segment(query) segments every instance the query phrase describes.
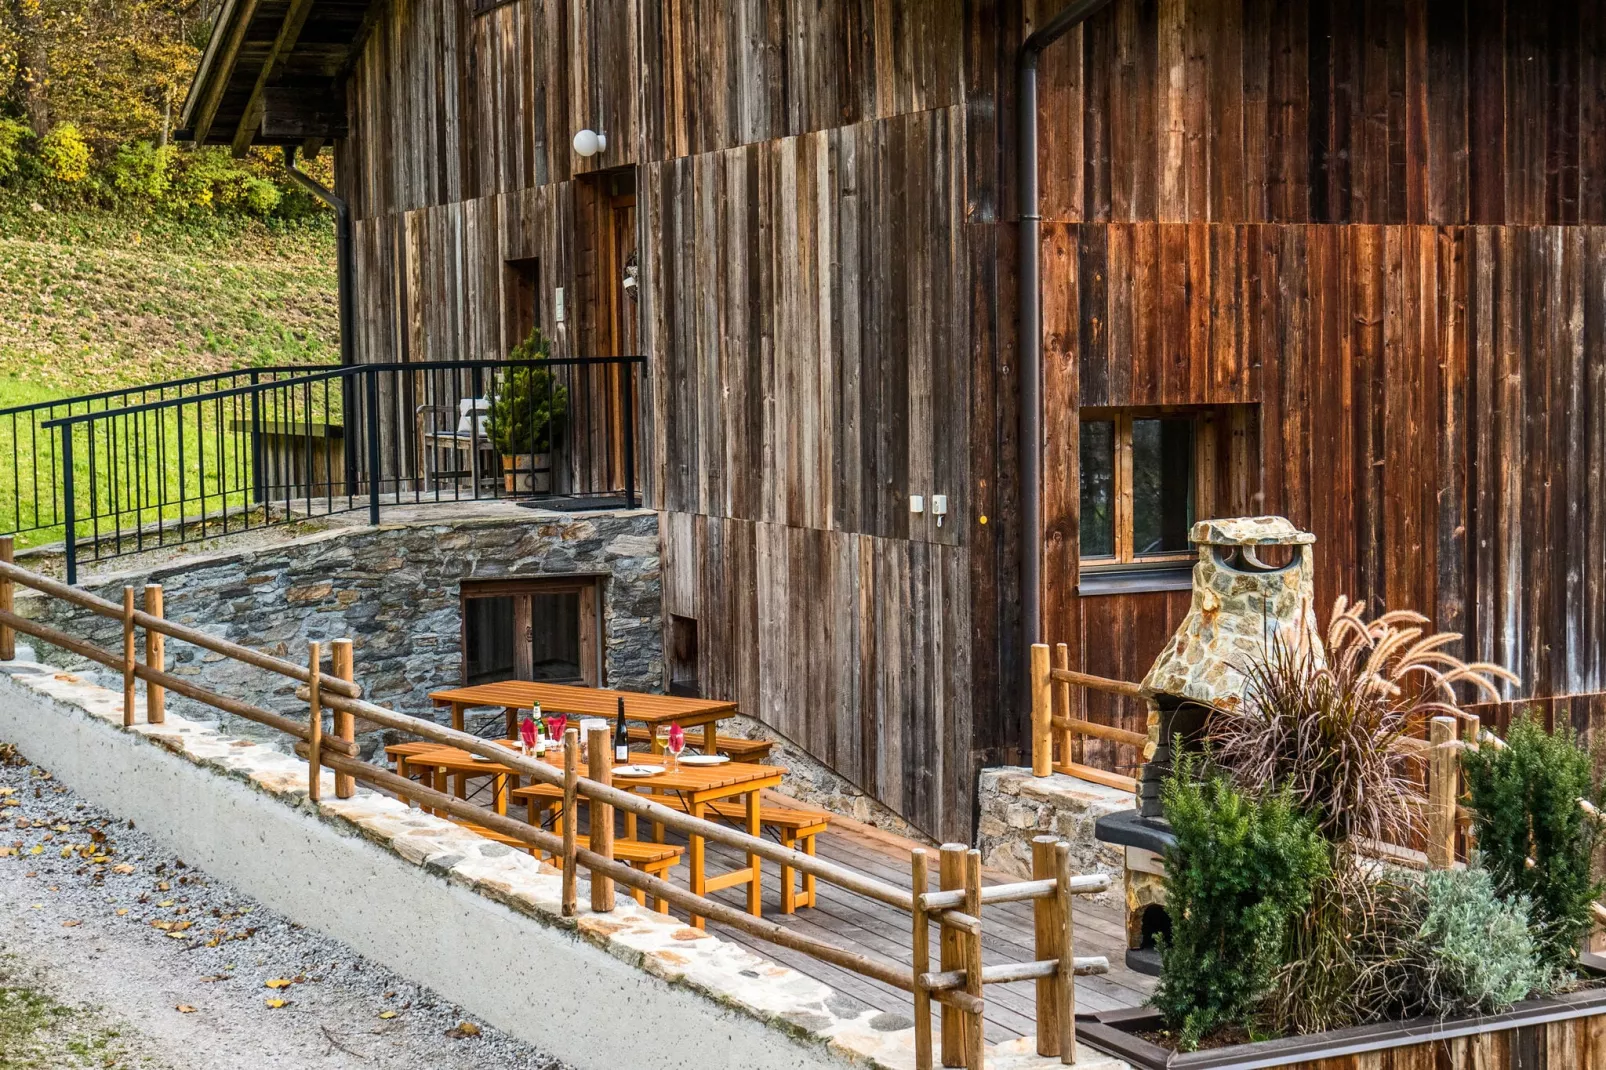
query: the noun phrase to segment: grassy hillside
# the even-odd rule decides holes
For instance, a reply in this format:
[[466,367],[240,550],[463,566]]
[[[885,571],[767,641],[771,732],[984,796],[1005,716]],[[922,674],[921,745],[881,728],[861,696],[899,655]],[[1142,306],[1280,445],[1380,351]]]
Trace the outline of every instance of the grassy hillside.
[[334,236],[321,228],[272,233],[259,225],[206,230],[160,227],[103,216],[65,216],[44,212],[0,217],[0,405],[245,366],[334,362],[339,358]]
[[[242,367],[336,363],[339,355],[335,251],[332,230],[304,228],[276,233],[256,223],[203,229],[107,216],[0,211],[0,408]],[[62,537],[46,474],[57,467],[57,444],[26,421],[0,416],[0,532],[25,528],[18,545],[46,543]],[[186,419],[207,421],[208,433],[192,428],[188,458],[177,446],[171,420],[140,431],[150,437],[132,451],[126,442],[101,441],[98,478],[101,507],[110,499],[110,478],[151,493],[153,468],[168,469],[169,492],[193,500],[204,487],[216,496],[217,456],[203,474],[194,444],[201,439],[232,450],[239,447],[231,434],[212,438],[223,417],[211,409]],[[92,511],[88,460],[76,457],[80,517]],[[140,515],[137,522],[193,514],[194,507],[178,504]],[[78,444],[80,455],[89,452],[86,438]],[[207,509],[225,504],[214,496]]]

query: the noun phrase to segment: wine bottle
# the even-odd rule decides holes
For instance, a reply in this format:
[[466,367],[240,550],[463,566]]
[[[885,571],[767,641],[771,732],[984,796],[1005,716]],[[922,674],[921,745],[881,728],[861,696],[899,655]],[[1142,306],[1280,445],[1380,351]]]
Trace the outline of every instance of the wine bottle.
[[617,715],[614,737],[615,762],[623,764],[629,762],[629,741],[625,715],[625,705],[624,700],[621,695],[618,700]]

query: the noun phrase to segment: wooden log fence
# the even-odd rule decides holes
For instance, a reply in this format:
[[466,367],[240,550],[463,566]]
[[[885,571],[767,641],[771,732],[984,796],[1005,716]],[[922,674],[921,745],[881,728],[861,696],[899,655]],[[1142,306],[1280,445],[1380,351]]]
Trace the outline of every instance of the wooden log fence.
[[[945,1066],[983,1070],[985,985],[1029,981],[1037,985],[1038,1054],[1075,1063],[1075,976],[1109,971],[1104,957],[1074,957],[1072,902],[1076,896],[1106,891],[1110,877],[1072,873],[1068,845],[1044,836],[1033,844],[1033,880],[983,887],[980,852],[950,843],[941,849],[940,891],[929,891],[926,852],[914,851],[912,889],[907,890],[844,866],[669,807],[612,785],[612,760],[607,731],[593,732],[587,746],[589,767],[582,776],[578,729],[566,731],[562,769],[489,740],[362,700],[349,639],[332,642],[329,672],[323,666],[324,644],[309,642],[305,666],[246,648],[165,619],[160,587],[147,587],[143,613],[135,605],[135,589],[126,587],[121,605],[14,566],[8,539],[0,541],[0,648],[14,659],[14,635],[21,632],[123,674],[125,726],[136,724],[135,682],[146,683],[146,721],[160,725],[167,691],[290,735],[295,753],[307,761],[309,798],[320,801],[323,769],[333,770],[337,798],[349,798],[358,780],[436,813],[485,829],[558,859],[563,867],[561,911],[571,916],[579,911],[578,871],[589,870],[591,910],[612,911],[616,883],[686,911],[911,993],[916,1011],[916,1066],[920,1070],[934,1066],[931,1004],[941,1007],[941,1062]],[[734,848],[911,914],[913,965],[866,954],[761,918],[635,869],[614,858],[612,833],[615,812]],[[560,834],[509,817],[361,760],[353,737],[357,719],[494,760],[517,776],[563,789],[566,817]],[[307,703],[307,717],[300,721],[214,691],[165,670],[165,638],[173,638],[294,680],[298,699]],[[123,648],[118,655],[16,613],[12,592],[20,585],[121,622]],[[1036,922],[1034,961],[983,966],[983,911],[987,905],[1031,901]],[[573,815],[582,799],[591,811],[589,843],[582,847]],[[932,972],[930,927],[937,924],[940,968]],[[146,657],[136,658],[138,632],[144,631]],[[325,732],[325,711],[332,713],[332,732]]]
[[1086,765],[1079,761],[1083,736],[1137,748],[1140,762],[1148,758],[1148,737],[1144,734],[1087,720],[1079,712],[1071,691],[1075,687],[1131,698],[1142,698],[1140,685],[1070,670],[1068,645],[1060,643],[1051,652],[1047,644],[1034,644],[1031,650],[1029,691],[1032,701],[1032,767],[1034,776],[1047,777],[1057,772],[1124,790],[1136,791],[1135,779]]

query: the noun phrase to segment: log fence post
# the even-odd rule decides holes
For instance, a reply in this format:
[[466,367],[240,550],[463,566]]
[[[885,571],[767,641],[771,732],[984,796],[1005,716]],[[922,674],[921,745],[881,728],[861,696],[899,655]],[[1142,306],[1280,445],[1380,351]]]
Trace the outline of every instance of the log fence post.
[[135,683],[136,649],[134,620],[135,608],[135,592],[133,586],[125,586],[123,592],[122,618],[123,638],[123,657],[122,661],[123,683],[123,727],[132,727],[136,720],[136,687]]
[[562,882],[561,910],[564,917],[572,917],[578,912],[577,889],[577,799],[579,751],[579,728],[571,727],[564,732],[564,765],[565,771],[564,790]]
[[[590,850],[612,861],[613,851],[614,814],[612,806],[592,799],[588,804],[590,828]],[[608,728],[594,728],[589,731],[587,744],[589,773],[590,780],[611,786],[613,758],[610,742],[611,734]],[[590,878],[592,911],[603,913],[611,912],[615,906],[614,881],[593,871]]]
[[[165,673],[165,634],[147,627],[145,639],[145,661],[148,669]],[[165,724],[165,688],[147,679],[146,688],[146,700],[147,720],[149,724]],[[163,589],[158,583],[145,586],[145,613],[158,619],[164,616]]]
[[[1062,764],[1068,765],[1081,762],[1081,737],[1074,733],[1068,725],[1072,719],[1071,705],[1073,698],[1070,682],[1063,680],[1053,680],[1052,684],[1053,698],[1053,714],[1064,718],[1068,726],[1059,732],[1060,759]],[[1053,668],[1070,670],[1070,657],[1067,643],[1059,643],[1054,646]]]
[[1448,716],[1437,716],[1430,721],[1428,788],[1428,836],[1426,852],[1430,867],[1437,869],[1451,869],[1455,860],[1456,834],[1456,805],[1459,782],[1459,751],[1452,745],[1456,739],[1458,725],[1455,718]]
[[[354,683],[354,661],[352,641],[348,638],[333,640],[331,652],[332,671],[335,676],[348,683]],[[337,738],[348,743],[354,742],[354,718],[351,713],[336,711],[334,715],[334,732]],[[355,795],[356,778],[349,774],[337,772],[335,777],[336,797],[340,799],[349,799]]]
[[[941,1060],[944,1067],[957,1068],[966,1066],[967,1047],[965,1038],[966,1024],[962,1011],[944,1002],[940,1012]],[[965,860],[967,848],[964,844],[948,843],[941,845],[939,853],[939,886],[944,892],[963,888]],[[942,972],[962,969],[964,953],[961,931],[947,925],[940,925],[939,930],[939,965]]]
[[1050,673],[1050,652],[1047,644],[1032,644],[1030,656],[1030,675],[1032,750],[1032,769],[1034,777],[1047,777],[1053,773],[1052,752],[1052,701]]
[[322,766],[321,757],[323,720],[321,698],[321,648],[319,642],[310,642],[308,659],[309,670],[308,691],[309,713],[308,768],[308,799],[315,804],[321,800],[321,778]]
[[[1059,1017],[1062,1006],[1061,978],[1057,972],[1051,976],[1038,979],[1035,983],[1037,1038],[1037,1054],[1044,1057],[1060,1056],[1060,1028]],[[1039,898],[1033,901],[1034,919],[1034,958],[1038,961],[1059,960],[1065,953],[1062,945],[1063,931],[1057,888],[1055,896]],[[1032,840],[1032,876],[1034,880],[1058,880],[1056,840],[1053,836],[1038,836]]]
[[928,859],[925,849],[917,848],[912,851],[911,859],[913,914],[912,928],[913,996],[916,1070],[933,1070],[931,1011],[931,998],[921,980],[922,974],[930,970],[929,919],[921,901],[928,888]]
[[[15,630],[8,625],[0,624],[0,661],[10,661],[16,658]],[[0,610],[9,613],[14,612],[14,583],[8,578],[0,577]],[[12,536],[0,536],[0,562],[9,565],[14,564],[14,540]]]
[[[981,931],[964,934],[966,983],[965,992],[975,999],[974,1010],[964,1012],[967,1018],[966,1035],[966,1065],[969,1070],[985,1070],[985,1025],[983,1009],[984,985]],[[964,857],[964,881],[965,899],[964,912],[973,918],[981,918],[981,852],[971,848]]]
[[1055,844],[1054,853],[1057,876],[1058,920],[1061,926],[1059,965],[1058,971],[1060,1008],[1058,1017],[1060,1058],[1063,1065],[1074,1065],[1076,1046],[1076,1003],[1075,988],[1073,871],[1069,844],[1062,841]]

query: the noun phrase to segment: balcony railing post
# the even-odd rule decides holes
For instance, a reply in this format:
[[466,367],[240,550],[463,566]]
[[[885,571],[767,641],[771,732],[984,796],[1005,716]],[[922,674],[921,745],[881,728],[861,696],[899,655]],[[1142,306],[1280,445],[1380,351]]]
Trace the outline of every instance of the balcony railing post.
[[[613,756],[609,741],[610,731],[605,728],[592,728],[588,734],[587,747],[590,779],[604,785],[611,785]],[[590,847],[593,852],[609,859],[613,859],[613,846],[614,818],[612,805],[593,800],[588,807],[590,814]],[[591,876],[591,905],[593,912],[610,913],[615,908],[615,896],[613,880],[594,871]],[[573,823],[572,815],[567,819]]]
[[[251,391],[250,406],[251,463],[253,494],[252,499],[254,504],[263,504],[266,499],[260,392],[254,389]],[[260,385],[260,373],[253,369],[250,373],[250,384],[254,388]]]
[[77,583],[75,475],[73,445],[73,424],[67,423],[60,426],[62,442],[64,529],[64,550],[66,582],[74,587]]
[[[146,628],[146,667],[159,672],[165,672],[165,635],[158,630]],[[146,690],[147,724],[165,724],[165,688],[147,679]],[[164,616],[163,589],[158,583],[145,586],[145,613],[160,619]]]
[[376,526],[380,523],[380,502],[379,498],[381,458],[379,436],[379,395],[377,375],[372,368],[366,372],[366,410],[365,414],[369,487],[369,523]]
[[626,364],[622,392],[624,431],[623,439],[625,492],[627,509],[635,509],[637,505],[635,475],[635,451],[634,447],[635,409],[633,397],[633,382],[636,366],[632,361]]

